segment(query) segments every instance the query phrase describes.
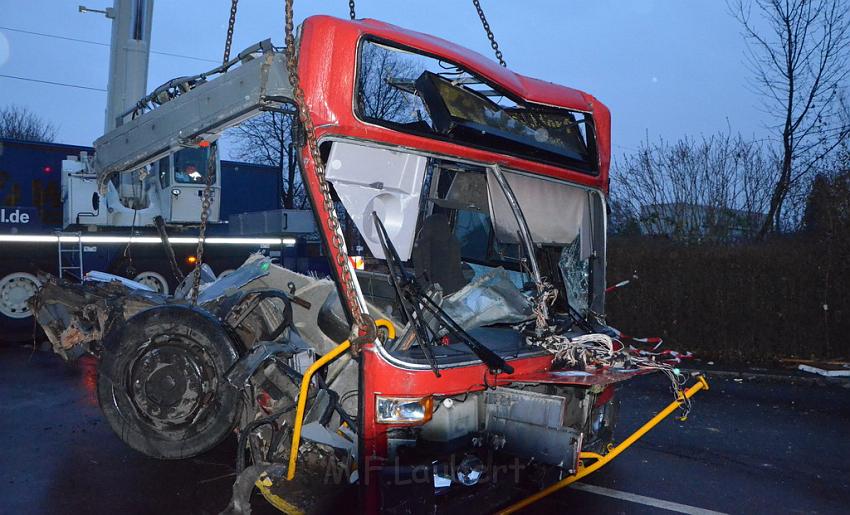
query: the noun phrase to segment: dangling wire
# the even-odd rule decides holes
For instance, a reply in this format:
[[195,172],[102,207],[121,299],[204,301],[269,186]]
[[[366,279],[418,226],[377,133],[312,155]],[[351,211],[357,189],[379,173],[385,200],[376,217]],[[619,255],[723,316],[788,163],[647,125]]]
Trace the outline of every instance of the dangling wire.
[[660,354],[647,354],[631,347],[625,347],[620,341],[605,334],[591,333],[570,338],[565,335],[552,334],[539,338],[527,335],[526,344],[539,346],[554,354],[553,363],[554,369],[563,367],[581,370],[592,369],[649,369],[662,372],[670,382],[673,395],[681,404],[682,418],[686,417],[691,408],[690,400],[684,394],[684,387],[688,377],[672,364],[659,359]]
[[506,67],[506,63],[496,41],[493,33],[487,20],[484,12],[480,4],[480,0],[472,0],[482,24],[483,27],[486,33],[496,57],[502,67]]

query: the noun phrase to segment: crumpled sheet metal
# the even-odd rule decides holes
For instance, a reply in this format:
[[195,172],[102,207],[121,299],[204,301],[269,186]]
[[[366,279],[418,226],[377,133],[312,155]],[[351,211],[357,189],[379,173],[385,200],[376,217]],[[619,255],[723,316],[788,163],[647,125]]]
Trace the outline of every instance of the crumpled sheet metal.
[[253,254],[237,269],[224,277],[219,278],[208,284],[200,292],[198,296],[198,304],[202,305],[211,302],[231,293],[257,279],[268,275],[271,264],[271,259],[260,254]]
[[89,282],[98,282],[107,283],[118,282],[130,289],[135,290],[140,290],[154,292],[155,290],[148,286],[121,276],[93,270],[87,273],[84,278],[84,281]]
[[[86,352],[98,353],[100,342],[109,332],[116,321],[125,320],[143,310],[153,306],[175,302],[184,303],[189,300],[178,296],[170,298],[137,286],[133,281],[103,273],[93,273],[92,279],[81,284],[72,283],[47,274],[41,274],[42,288],[31,301],[36,320],[43,328],[55,351],[67,360],[74,359]],[[316,291],[318,295],[317,301],[322,301],[333,288],[332,283],[294,273],[272,264],[269,258],[260,254],[253,254],[234,272],[217,280],[212,276],[202,285],[198,300],[199,305],[222,317],[227,313],[219,313],[221,301],[227,296],[264,287],[262,279],[268,278],[273,271],[274,279],[269,286],[288,293],[290,283],[298,288],[303,296],[313,286],[324,286]],[[186,282],[187,287],[191,289],[191,282]]]
[[48,274],[40,274],[39,278],[42,283],[41,289],[30,301],[36,321],[41,325],[52,345],[55,352],[67,360],[72,360],[87,352],[97,353],[100,341],[119,318],[125,319],[146,308],[165,303],[165,297],[156,293],[132,288],[118,281],[110,282],[89,281],[82,284],[71,283]]
[[527,320],[533,316],[532,306],[529,300],[516,286],[510,279],[506,271],[502,268],[496,268],[478,277],[465,287],[443,300],[442,309],[456,322],[465,329],[471,329],[497,323],[516,323]]

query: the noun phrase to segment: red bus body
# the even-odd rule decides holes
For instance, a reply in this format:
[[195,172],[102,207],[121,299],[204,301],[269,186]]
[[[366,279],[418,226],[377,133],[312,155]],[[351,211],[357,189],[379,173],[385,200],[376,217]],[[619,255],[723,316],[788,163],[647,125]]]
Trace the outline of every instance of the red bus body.
[[[303,22],[300,40],[299,72],[319,142],[341,138],[373,142],[488,164],[497,163],[505,167],[554,178],[593,188],[607,195],[610,154],[610,113],[607,107],[591,95],[581,91],[516,74],[479,54],[433,36],[403,29],[374,20],[351,21],[316,15]],[[595,121],[598,162],[598,173],[593,175],[529,160],[393,130],[359,120],[353,107],[359,47],[364,36],[375,37],[460,66],[478,75],[494,86],[528,102],[591,113]],[[439,378],[429,370],[413,370],[391,363],[374,343],[363,347],[361,366],[361,467],[366,472],[361,478],[369,493],[366,498],[368,511],[376,510],[378,505],[378,476],[382,462],[387,455],[387,431],[394,426],[377,424],[375,396],[379,394],[406,397],[430,395],[452,395],[484,390],[484,377],[489,385],[507,385],[514,382],[549,383],[569,385],[604,385],[635,376],[627,373],[602,372],[588,376],[549,371],[552,355],[510,360],[515,374],[492,376],[484,364],[445,369]],[[309,153],[305,148],[303,157],[308,169],[305,178],[313,205],[320,204],[320,194]],[[327,227],[325,219],[320,227]]]

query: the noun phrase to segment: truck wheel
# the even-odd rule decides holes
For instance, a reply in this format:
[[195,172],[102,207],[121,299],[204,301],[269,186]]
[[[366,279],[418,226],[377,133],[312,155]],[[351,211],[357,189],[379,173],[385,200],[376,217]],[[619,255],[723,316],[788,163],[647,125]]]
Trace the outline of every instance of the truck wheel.
[[182,459],[205,452],[220,443],[234,428],[239,408],[239,394],[225,379],[224,374],[239,358],[225,331],[212,316],[198,309],[186,306],[168,305],[155,307],[141,312],[128,319],[122,327],[112,332],[106,339],[98,377],[98,397],[101,408],[113,430],[131,447],[149,456],[164,459]]
[[17,272],[6,275],[0,281],[0,313],[10,318],[19,319],[27,318],[32,316],[32,312],[27,302],[38,290],[41,286],[40,281],[32,274],[21,272]]
[[163,275],[153,271],[144,271],[135,276],[133,280],[151,288],[156,292],[165,295],[167,295],[171,292],[167,281]]

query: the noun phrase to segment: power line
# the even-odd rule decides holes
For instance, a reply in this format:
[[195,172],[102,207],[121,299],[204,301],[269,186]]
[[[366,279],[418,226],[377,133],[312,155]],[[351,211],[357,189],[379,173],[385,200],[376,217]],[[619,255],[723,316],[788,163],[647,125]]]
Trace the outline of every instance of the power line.
[[8,78],[25,81],[61,86],[69,87],[88,90],[104,92],[106,91],[105,89],[67,83],[50,81],[18,76],[4,74],[0,74],[0,77]]
[[90,44],[109,47],[111,45],[104,43],[95,41],[79,39],[75,38],[51,34],[49,34],[31,31],[2,26],[0,26],[0,29],[26,34],[47,37]]
[[[108,47],[111,46],[106,43],[95,41],[63,36],[32,31],[8,27],[0,26],[0,29],[31,35],[64,40],[101,46]],[[176,57],[204,62],[217,63],[219,61],[180,54],[174,53],[151,50],[150,53],[172,57]]]

